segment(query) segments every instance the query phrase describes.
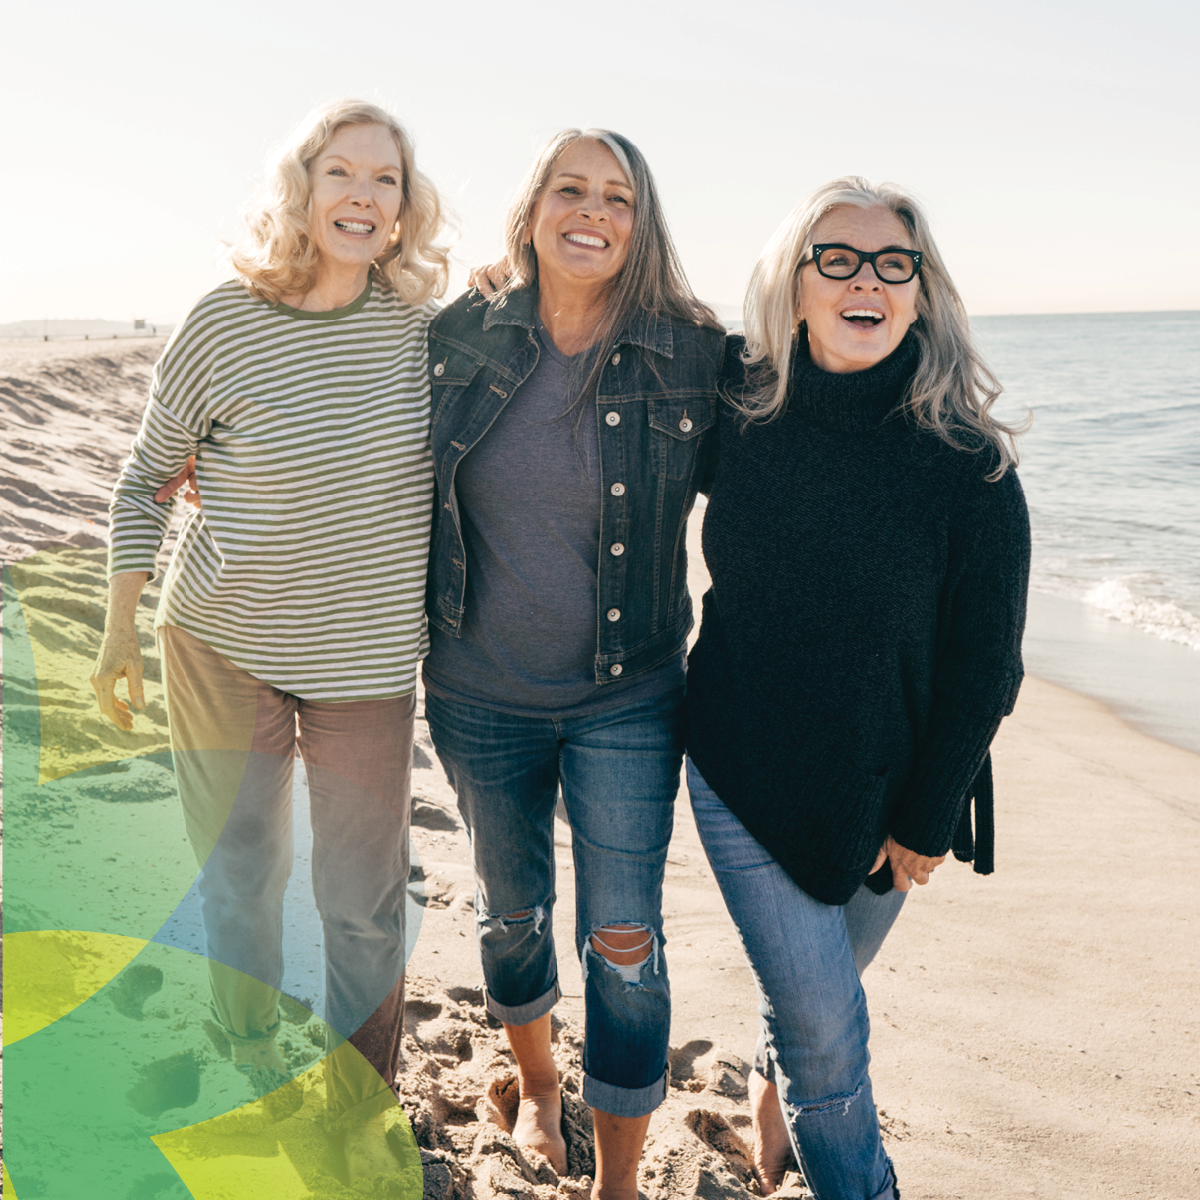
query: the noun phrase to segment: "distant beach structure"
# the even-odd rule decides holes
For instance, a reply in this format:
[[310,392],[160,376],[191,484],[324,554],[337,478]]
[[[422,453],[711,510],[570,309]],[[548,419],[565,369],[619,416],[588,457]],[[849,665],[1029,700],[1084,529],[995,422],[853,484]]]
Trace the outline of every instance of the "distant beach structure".
[[94,319],[25,320],[0,324],[0,339],[27,339],[51,340],[63,338],[84,338],[88,339],[169,336],[175,326],[171,323],[156,323],[137,318],[127,321],[117,321]]

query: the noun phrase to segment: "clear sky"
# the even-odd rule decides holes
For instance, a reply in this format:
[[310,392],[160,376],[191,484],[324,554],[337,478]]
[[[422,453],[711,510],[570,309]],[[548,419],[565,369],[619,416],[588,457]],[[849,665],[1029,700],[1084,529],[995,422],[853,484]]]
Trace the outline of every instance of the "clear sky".
[[655,172],[684,264],[700,296],[736,309],[755,259],[780,219],[813,187],[848,171],[902,183],[927,202],[939,242],[972,314],[1200,308],[1200,6],[1193,0],[809,3],[804,0],[642,1],[591,5],[491,0],[343,4],[241,0],[156,4],[40,0],[5,6],[2,93],[10,117],[2,207],[8,241],[0,269],[0,322],[45,317],[175,320],[228,273],[219,264],[220,239],[232,240],[268,148],[314,104],[343,94],[369,98],[396,111],[415,137],[419,164],[442,189],[461,225],[451,295],[463,288],[466,265],[496,256],[504,209],[540,142],[562,126],[599,125],[619,130],[643,148]]

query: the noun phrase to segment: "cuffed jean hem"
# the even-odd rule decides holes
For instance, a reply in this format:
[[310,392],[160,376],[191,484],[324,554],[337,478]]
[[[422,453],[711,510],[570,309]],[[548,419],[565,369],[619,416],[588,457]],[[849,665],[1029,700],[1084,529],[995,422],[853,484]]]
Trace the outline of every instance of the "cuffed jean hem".
[[273,1025],[261,1032],[244,1035],[240,1035],[230,1030],[221,1019],[215,1006],[210,1000],[209,1007],[209,1013],[212,1020],[222,1031],[231,1043],[245,1045],[264,1042],[276,1038],[281,1026],[281,1022],[277,1015]]
[[518,1006],[507,1006],[499,1003],[484,986],[486,1009],[494,1016],[506,1025],[522,1026],[531,1023],[552,1010],[562,995],[557,979],[552,987],[534,1000]]
[[869,1200],[898,1200],[899,1194],[896,1182],[893,1164],[889,1157],[886,1161],[889,1176],[889,1180],[882,1191],[881,1191]]
[[665,1100],[669,1076],[669,1070],[665,1068],[662,1076],[652,1084],[640,1089],[622,1088],[599,1080],[585,1073],[583,1077],[583,1099],[588,1106],[614,1116],[634,1118],[649,1115]]

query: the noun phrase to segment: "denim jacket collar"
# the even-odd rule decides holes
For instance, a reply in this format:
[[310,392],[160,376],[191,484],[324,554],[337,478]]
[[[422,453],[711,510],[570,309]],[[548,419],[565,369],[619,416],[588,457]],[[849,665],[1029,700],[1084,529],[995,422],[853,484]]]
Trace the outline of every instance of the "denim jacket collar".
[[[616,343],[636,345],[669,359],[673,357],[674,343],[672,327],[669,318],[642,311],[633,314],[618,338]],[[500,303],[496,297],[488,302],[488,310],[484,316],[483,327],[485,331],[498,324],[519,325],[532,333],[535,324],[537,293],[534,288],[523,288],[512,293]]]
[[[684,645],[691,620],[683,529],[699,483],[711,477],[716,448],[717,386],[725,338],[715,330],[662,316],[632,320],[622,335],[625,343],[654,353],[606,352],[595,401],[600,446],[600,531],[597,567],[597,641],[594,669],[597,685],[629,679],[666,661]],[[536,291],[524,288],[502,305],[484,305],[477,293],[465,294],[439,313],[430,327],[431,443],[436,485],[427,610],[432,627],[449,636],[460,637],[467,614],[467,557],[456,477],[460,464],[485,435],[536,366],[539,348],[531,338],[536,319]]]

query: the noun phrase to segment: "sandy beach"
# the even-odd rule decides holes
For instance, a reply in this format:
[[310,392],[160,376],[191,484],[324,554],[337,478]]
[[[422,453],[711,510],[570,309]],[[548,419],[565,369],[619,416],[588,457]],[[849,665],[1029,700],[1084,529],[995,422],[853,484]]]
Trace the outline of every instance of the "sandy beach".
[[[864,981],[873,1020],[873,1078],[885,1136],[905,1200],[990,1200],[994,1198],[1183,1200],[1200,1195],[1200,920],[1196,884],[1200,849],[1200,756],[1137,731],[1096,700],[1030,677],[994,746],[998,870],[987,878],[951,861],[913,895]],[[148,708],[129,737],[101,724],[85,684],[102,620],[104,515],[109,488],[140,420],[149,373],[162,341],[0,343],[0,554],[49,653],[37,662],[37,692],[26,678],[6,678],[5,734],[15,737],[40,703],[41,779],[165,751],[165,717],[151,667]],[[587,1114],[577,1097],[583,989],[573,951],[573,873],[566,825],[558,823],[559,879],[555,927],[564,997],[558,1008],[558,1057],[566,1079],[572,1177],[560,1180],[522,1158],[504,1130],[513,1099],[503,1035],[482,1009],[467,839],[422,721],[418,723],[413,837],[424,877],[420,932],[411,961],[403,1100],[425,1162],[425,1195],[432,1200],[585,1196],[590,1157]],[[745,1080],[758,1026],[753,985],[681,792],[667,869],[665,918],[673,997],[672,1088],[652,1122],[639,1185],[647,1199],[747,1197]],[[91,813],[82,801],[57,816],[47,846],[59,839],[84,863],[97,820],[129,820],[129,843],[174,814],[162,765],[147,759],[145,786],[159,789],[152,805],[109,804],[101,791],[120,780],[102,775]],[[694,597],[706,588],[695,517],[690,539]],[[308,1195],[341,1196],[339,1184],[307,1175]],[[162,1019],[200,1022],[201,1001]],[[177,848],[160,878],[191,869]],[[112,872],[142,869],[132,850],[127,864],[92,865]],[[150,597],[139,619],[149,649]],[[279,1143],[301,1159],[303,1146],[281,1134]]]

